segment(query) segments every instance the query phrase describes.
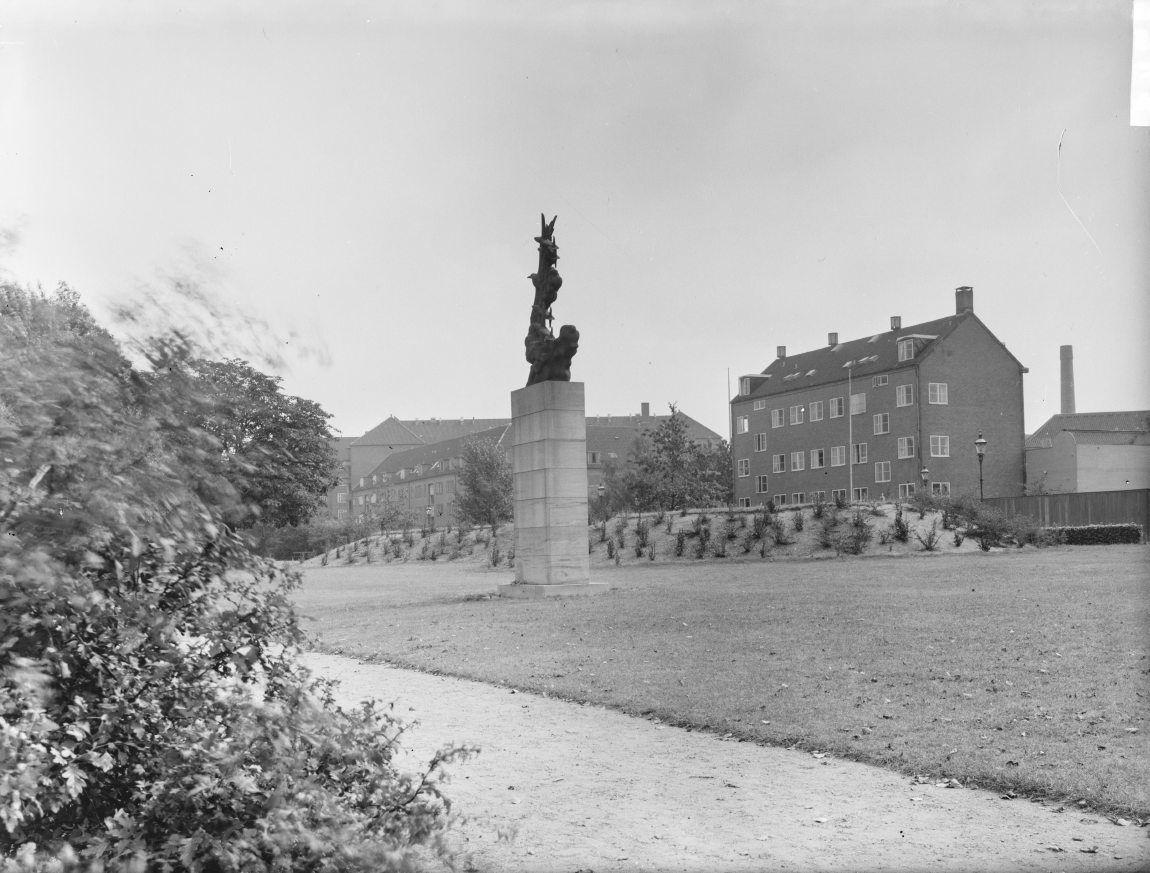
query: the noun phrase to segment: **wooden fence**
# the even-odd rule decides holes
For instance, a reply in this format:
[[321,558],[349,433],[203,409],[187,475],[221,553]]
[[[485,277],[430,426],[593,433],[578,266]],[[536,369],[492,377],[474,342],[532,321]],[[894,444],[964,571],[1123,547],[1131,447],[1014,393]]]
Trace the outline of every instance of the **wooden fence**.
[[1133,522],[1142,526],[1144,541],[1150,526],[1150,489],[1137,489],[1094,492],[1064,493],[1011,497],[988,498],[984,502],[1001,510],[1009,517],[1026,516],[1033,518],[1043,526],[1083,525]]

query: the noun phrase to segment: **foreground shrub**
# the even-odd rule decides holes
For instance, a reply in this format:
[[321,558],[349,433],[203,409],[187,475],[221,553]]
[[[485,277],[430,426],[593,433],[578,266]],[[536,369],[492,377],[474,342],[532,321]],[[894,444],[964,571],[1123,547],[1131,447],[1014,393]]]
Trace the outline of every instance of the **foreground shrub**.
[[1047,533],[1058,538],[1058,541],[1073,545],[1138,544],[1142,538],[1142,527],[1134,523],[1123,523],[1121,524],[1103,524],[1072,526],[1053,527],[1046,529]]
[[328,686],[312,679],[297,661],[302,634],[289,597],[299,578],[252,554],[249,539],[224,524],[240,495],[217,471],[220,442],[190,423],[217,414],[182,376],[186,348],[173,341],[147,347],[148,371],[136,371],[79,306],[0,288],[8,303],[0,309],[0,586],[0,868],[55,869],[199,871],[264,870],[368,871],[411,868],[421,847],[439,848],[449,806],[436,785],[441,766],[465,753],[451,750],[434,758],[426,772],[405,776],[392,763],[402,725],[372,706],[349,714],[335,706]]

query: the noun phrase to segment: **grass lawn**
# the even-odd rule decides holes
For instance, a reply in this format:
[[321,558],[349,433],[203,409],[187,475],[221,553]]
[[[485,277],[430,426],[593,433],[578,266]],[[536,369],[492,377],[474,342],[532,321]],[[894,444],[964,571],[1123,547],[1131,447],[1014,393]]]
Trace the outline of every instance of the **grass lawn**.
[[1150,818],[1150,657],[1150,552],[1145,545],[1011,550],[986,554],[746,563],[713,561],[600,568],[593,577],[616,586],[608,595],[528,601],[483,598],[510,574],[441,562],[308,568],[297,602],[323,649],[611,706],[626,712],[766,743],[797,746],[919,773],[1031,795],[1085,801],[1097,809]]

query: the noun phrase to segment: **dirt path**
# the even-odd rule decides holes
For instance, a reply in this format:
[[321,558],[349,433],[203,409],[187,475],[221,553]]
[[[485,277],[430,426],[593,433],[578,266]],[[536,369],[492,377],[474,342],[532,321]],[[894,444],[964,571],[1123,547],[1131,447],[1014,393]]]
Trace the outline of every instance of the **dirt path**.
[[1007,801],[990,792],[915,784],[907,777],[871,766],[691,732],[614,712],[478,683],[360,662],[339,656],[309,654],[306,660],[316,671],[341,681],[340,701],[351,704],[368,697],[396,702],[399,715],[422,723],[407,735],[415,760],[426,760],[435,748],[454,742],[481,746],[481,755],[457,767],[447,792],[467,821],[454,832],[465,869],[485,871],[605,871],[916,870],[1150,871],[1150,840],[1144,828],[1116,826],[1101,816],[1021,800]]

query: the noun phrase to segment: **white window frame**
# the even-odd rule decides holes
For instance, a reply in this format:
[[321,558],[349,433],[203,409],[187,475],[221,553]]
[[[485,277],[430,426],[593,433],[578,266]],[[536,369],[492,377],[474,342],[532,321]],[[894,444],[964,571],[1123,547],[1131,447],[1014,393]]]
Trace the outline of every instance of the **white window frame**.
[[805,492],[793,492],[791,495],[791,504],[801,504],[805,502]]
[[746,458],[741,458],[737,460],[737,473],[740,478],[744,478],[750,476],[750,459]]
[[845,501],[847,498],[847,489],[832,489],[830,492],[830,496],[832,501],[837,499],[840,497]]
[[886,386],[889,381],[888,375],[875,375],[872,379],[872,387],[879,387]]
[[867,443],[862,442],[853,444],[851,454],[853,464],[858,465],[866,464],[868,459]]
[[780,494],[776,494],[772,496],[772,502],[777,506],[783,506],[787,504],[787,495],[784,493]]
[[762,494],[767,492],[768,488],[768,478],[767,474],[759,474],[756,479],[756,493]]
[[938,496],[950,496],[951,492],[949,481],[943,481],[941,482],[931,482],[931,494]]
[[754,407],[753,407],[755,411],[761,411],[765,409],[767,403],[766,399],[759,399],[754,401]]
[[790,453],[791,472],[797,471],[801,471],[805,469],[805,452],[798,450]]
[[826,502],[826,490],[820,490],[813,493],[815,494],[814,501],[817,502]]
[[789,421],[790,425],[797,425],[805,423],[806,406],[802,404],[790,406],[789,413]]
[[914,403],[914,383],[907,383],[896,387],[896,407],[902,407],[912,406]]
[[898,437],[898,446],[897,455],[899,459],[908,459],[916,457],[916,436]]
[[876,483],[883,482],[891,482],[891,461],[879,461],[875,463],[875,479]]
[[810,469],[823,469],[826,465],[825,450],[820,448],[810,450]]
[[785,410],[781,408],[771,410],[771,424],[772,428],[779,428],[785,426]]
[[830,455],[830,465],[833,467],[846,466],[847,460],[847,448],[844,444],[839,446],[831,446]]
[[772,455],[772,473],[782,473],[786,472],[786,457],[785,453],[781,453]]
[[865,414],[866,410],[866,396],[865,392],[850,395],[850,405],[851,415]]
[[898,362],[912,360],[914,356],[914,339],[902,339],[897,342]]
[[739,504],[740,508],[751,508],[751,497],[739,497]]
[[339,504],[346,503],[348,496],[347,492],[341,492],[343,491],[337,493],[337,503]]
[[861,502],[869,500],[869,488],[865,486],[854,488],[854,502]]
[[762,432],[755,435],[755,452],[763,452],[767,450],[766,432]]
[[749,432],[749,416],[745,415],[737,416],[736,425],[736,434],[742,434]]
[[814,422],[823,420],[824,414],[824,402],[820,400],[810,402],[810,421]]
[[949,435],[942,435],[932,434],[930,437],[930,457],[950,457],[950,439]]
[[829,417],[833,419],[834,418],[843,417],[845,413],[845,407],[844,396],[830,398],[830,412]]
[[875,435],[887,434],[890,433],[889,413],[878,413],[873,415],[874,431]]
[[944,382],[928,382],[928,404],[935,405],[948,405],[948,383]]
[[898,486],[898,494],[900,500],[905,500],[914,496],[916,489],[914,483],[900,483]]

